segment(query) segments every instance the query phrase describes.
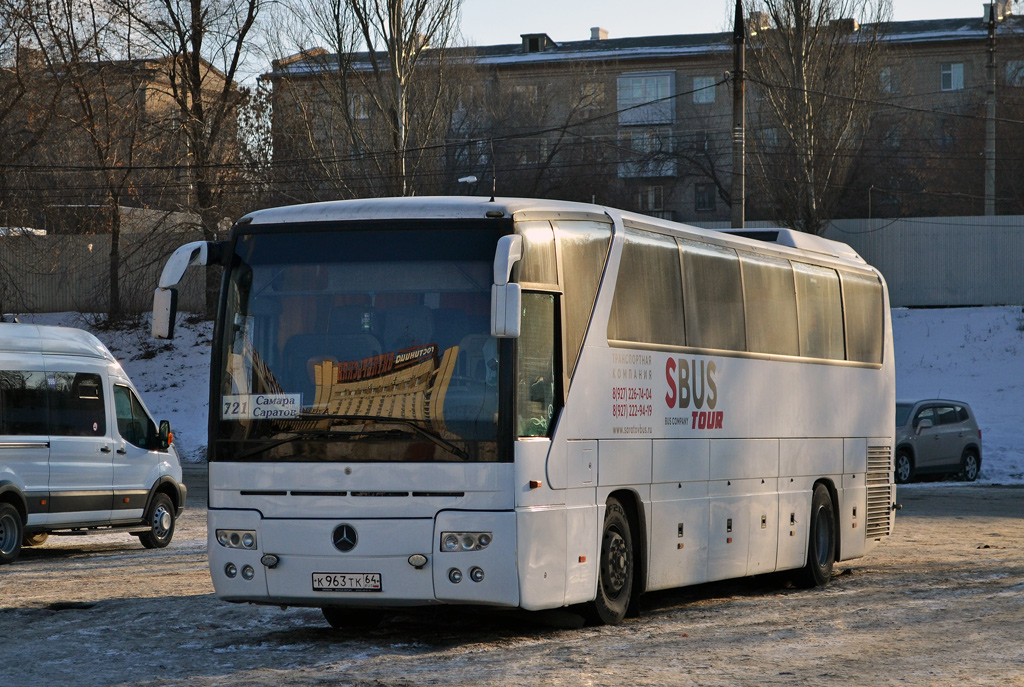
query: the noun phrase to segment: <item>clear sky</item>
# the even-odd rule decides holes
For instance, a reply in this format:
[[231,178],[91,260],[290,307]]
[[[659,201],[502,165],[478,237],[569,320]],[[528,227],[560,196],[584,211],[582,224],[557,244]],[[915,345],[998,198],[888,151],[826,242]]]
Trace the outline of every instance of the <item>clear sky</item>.
[[[619,38],[652,35],[716,32],[731,29],[735,0],[464,0],[462,30],[467,42],[476,45],[518,43],[522,33],[546,33],[555,41],[589,40],[591,27],[598,26],[608,30],[610,38]],[[893,0],[893,20],[901,21],[982,16],[982,0]]]

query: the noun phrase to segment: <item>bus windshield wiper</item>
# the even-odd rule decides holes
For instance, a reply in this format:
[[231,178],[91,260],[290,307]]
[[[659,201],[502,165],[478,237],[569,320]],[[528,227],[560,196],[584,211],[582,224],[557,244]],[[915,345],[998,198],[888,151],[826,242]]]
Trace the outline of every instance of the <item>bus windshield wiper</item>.
[[282,438],[266,441],[257,446],[244,451],[233,459],[237,460],[241,460],[293,441],[301,438],[316,437],[326,438],[339,437],[338,432],[331,432],[327,430],[292,430],[286,433],[289,435]]
[[[342,415],[307,413],[300,413],[299,420],[348,420],[382,422],[390,422],[402,424],[410,428],[433,443],[465,461],[469,461],[470,457],[467,452],[438,434],[420,426],[415,421],[410,419],[387,416],[361,415]],[[327,433],[334,435],[335,433]]]

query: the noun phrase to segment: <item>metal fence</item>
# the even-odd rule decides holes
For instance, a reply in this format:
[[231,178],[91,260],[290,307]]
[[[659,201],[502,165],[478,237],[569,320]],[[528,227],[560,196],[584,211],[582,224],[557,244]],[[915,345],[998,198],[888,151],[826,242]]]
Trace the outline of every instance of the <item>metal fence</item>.
[[[1024,304],[1024,216],[997,216],[852,220],[833,222],[824,236],[847,243],[886,276],[892,305],[896,307],[928,307]],[[106,312],[109,299],[109,263],[110,235],[0,236],[0,312]],[[156,233],[144,231],[121,232],[120,295],[125,312],[147,312],[151,306],[151,297],[166,258],[180,244],[201,238],[196,230]],[[203,288],[206,268],[189,269],[179,289],[179,310],[204,313]],[[700,225],[717,229],[728,228],[728,223],[718,222]],[[750,222],[749,227],[773,226],[763,222]]]
[[[110,287],[110,235],[66,235],[53,234],[41,236],[0,236],[0,312],[9,313],[74,311],[92,313],[108,312]],[[172,251],[181,244],[201,238],[197,231],[160,233],[158,241],[147,232],[123,232],[120,240],[119,293],[123,310],[129,313],[139,313],[151,310],[153,292],[164,263]],[[203,313],[205,309],[203,291],[205,274],[202,268],[189,270],[179,289],[179,311]]]
[[[1024,305],[1024,216],[982,216],[857,220],[838,220],[830,225],[824,237],[847,243],[883,273],[889,287],[891,303],[894,307],[922,307]],[[729,223],[715,222],[700,225],[716,229],[728,228]],[[775,226],[764,222],[750,222],[749,227]]]

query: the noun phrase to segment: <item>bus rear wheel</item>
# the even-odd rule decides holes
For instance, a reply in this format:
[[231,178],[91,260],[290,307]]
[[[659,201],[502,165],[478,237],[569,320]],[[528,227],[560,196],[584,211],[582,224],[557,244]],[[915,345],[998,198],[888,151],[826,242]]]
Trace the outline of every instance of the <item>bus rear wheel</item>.
[[805,588],[819,587],[827,585],[832,576],[836,550],[836,528],[833,503],[828,489],[822,484],[817,484],[814,489],[812,501],[807,561],[805,566],[800,572],[797,579],[798,584]]
[[631,599],[634,573],[634,551],[629,520],[620,502],[612,497],[607,503],[603,526],[601,550],[599,561],[599,576],[596,599],[593,603],[593,610],[597,620],[605,624],[618,624],[625,616]]

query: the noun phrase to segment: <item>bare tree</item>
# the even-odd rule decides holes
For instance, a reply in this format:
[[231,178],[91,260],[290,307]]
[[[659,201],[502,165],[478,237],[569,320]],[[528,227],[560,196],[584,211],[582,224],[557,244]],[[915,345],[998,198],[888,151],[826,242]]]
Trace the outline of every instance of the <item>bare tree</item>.
[[755,126],[760,129],[752,142],[755,162],[764,195],[776,220],[807,232],[820,234],[826,227],[849,174],[852,163],[865,138],[871,107],[867,102],[878,90],[882,36],[891,13],[890,0],[747,0],[750,34],[747,67],[755,93]]
[[36,51],[32,50],[32,33],[29,21],[31,4],[28,0],[0,0],[0,225],[16,226],[29,223],[33,203],[31,173],[25,166],[26,159],[44,137],[54,117],[58,91],[44,87],[45,71]]
[[140,181],[136,175],[138,165],[156,148],[155,133],[144,116],[146,80],[137,77],[142,64],[134,59],[134,45],[124,17],[115,7],[98,0],[47,0],[34,5],[36,12],[31,21],[34,41],[48,73],[45,89],[55,94],[57,106],[55,127],[60,131],[51,131],[43,160],[49,162],[57,187],[77,190],[81,202],[103,206],[102,216],[111,236],[109,256],[108,297],[108,315],[113,319],[121,318],[121,214],[124,201],[137,199]]
[[[238,108],[244,98],[236,84],[252,51],[253,31],[259,15],[270,0],[111,0],[129,18],[139,40],[158,54],[169,56],[169,95],[178,111],[178,127],[184,139],[186,150],[181,163],[188,191],[184,208],[200,217],[205,240],[214,240],[225,219],[237,213],[238,205],[230,206],[227,200],[245,196],[236,194],[237,186],[245,181],[240,167],[237,122]],[[207,312],[215,311],[220,278],[215,270],[207,268]]]
[[[314,197],[369,195],[413,195],[435,190],[440,182],[442,151],[460,95],[458,73],[466,68],[466,55],[453,56],[449,49],[455,44],[462,0],[305,0],[292,8],[297,32],[290,41],[304,51],[295,59],[276,62],[275,105],[288,115],[275,111],[277,130],[288,127],[285,158],[312,164]],[[285,159],[286,175],[294,171]]]

